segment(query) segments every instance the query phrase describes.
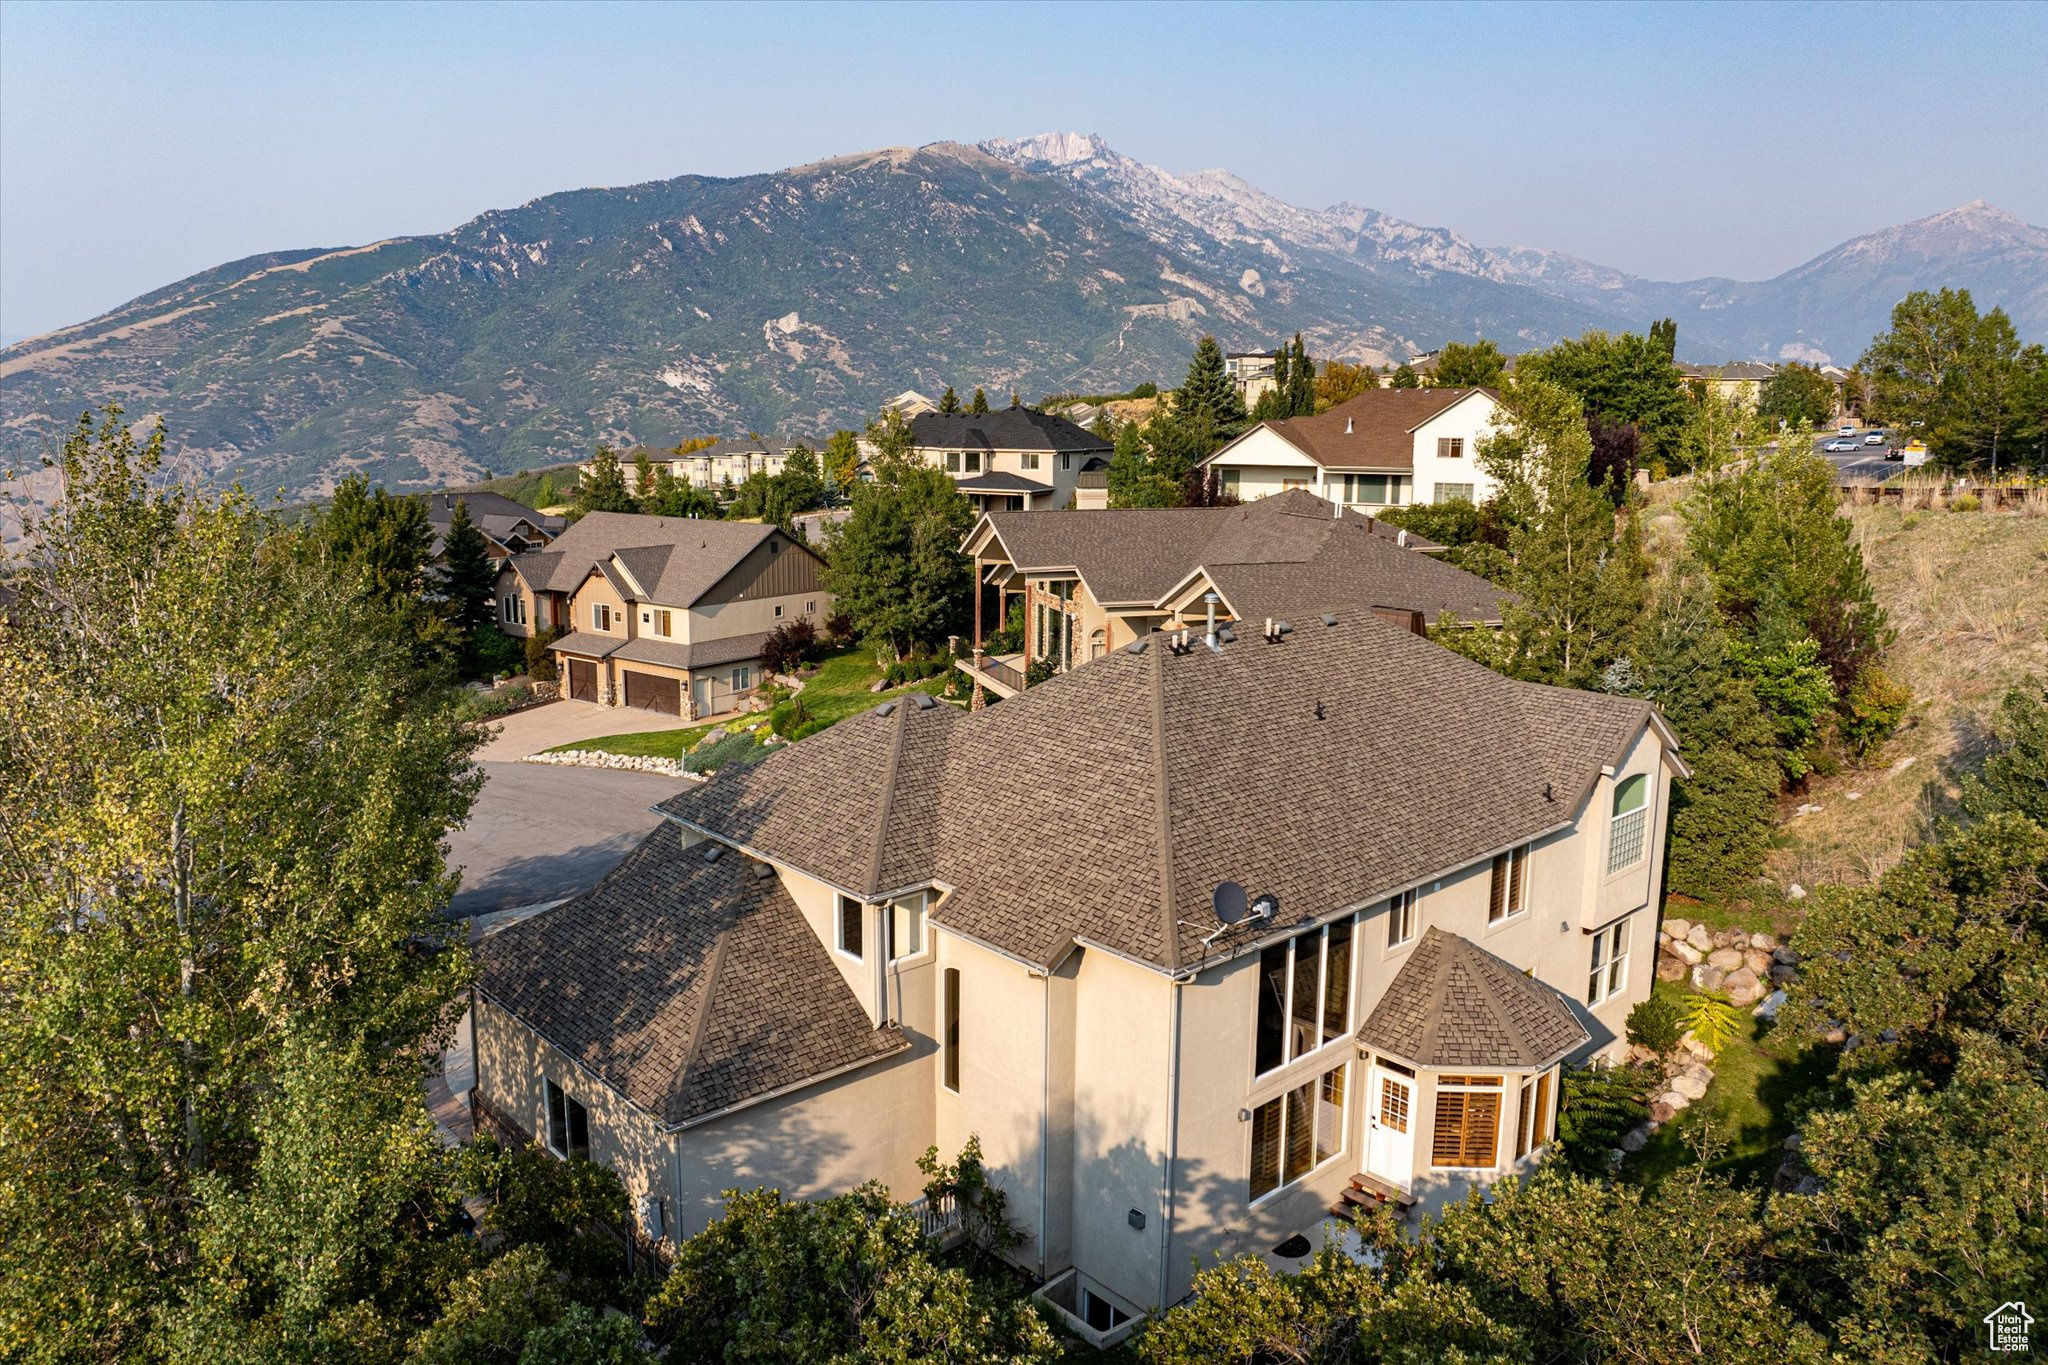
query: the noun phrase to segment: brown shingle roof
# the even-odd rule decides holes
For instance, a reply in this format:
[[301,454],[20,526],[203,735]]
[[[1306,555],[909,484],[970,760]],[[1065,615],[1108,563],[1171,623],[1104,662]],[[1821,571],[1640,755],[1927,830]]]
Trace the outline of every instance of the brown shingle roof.
[[[1413,429],[1478,392],[1498,401],[1498,392],[1480,388],[1373,389],[1317,415],[1274,420],[1261,424],[1324,467],[1408,470],[1413,468]],[[1209,458],[1208,463],[1227,458],[1233,443]]]
[[642,662],[678,668],[709,668],[759,658],[764,644],[773,632],[756,632],[686,644],[643,636],[621,644],[610,656],[622,662]]
[[1548,1068],[1591,1038],[1560,993],[1458,935],[1433,927],[1426,931],[1357,1033],[1361,1044],[1424,1068]]
[[[1201,647],[1177,656],[1156,640],[1138,654],[1123,649],[979,713],[905,707],[865,712],[745,769],[732,769],[661,804],[662,812],[853,892],[870,895],[935,880],[953,888],[934,920],[1041,966],[1056,962],[1078,938],[1164,968],[1201,959],[1214,885],[1228,879],[1279,898],[1285,924],[1359,905],[1568,823],[1598,775],[1650,721],[1647,702],[1515,682],[1355,609],[1328,628],[1312,617],[1277,644],[1251,635],[1214,654]],[[1020,811],[1049,836],[1045,842],[1015,836]],[[1254,925],[1218,940],[1219,953],[1251,940],[1260,930]]]
[[589,893],[486,937],[476,948],[480,991],[664,1124],[682,1124],[840,1070],[890,1056],[910,1045],[894,1025],[875,1028],[778,879],[757,879],[750,861],[728,850],[716,863],[704,862],[704,845],[684,849],[674,828],[664,824]]
[[595,567],[617,582],[608,562],[617,554],[645,591],[645,600],[678,607],[690,607],[765,540],[778,536],[808,552],[773,525],[592,511],[558,536],[544,553],[513,556],[509,562],[534,588],[573,593]]

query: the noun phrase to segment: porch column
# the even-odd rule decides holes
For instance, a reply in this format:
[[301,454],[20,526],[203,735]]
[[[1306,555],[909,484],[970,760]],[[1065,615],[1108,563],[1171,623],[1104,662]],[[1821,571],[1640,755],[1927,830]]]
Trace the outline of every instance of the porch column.
[[985,591],[981,558],[976,556],[973,561],[974,585],[974,622],[973,645],[978,654],[983,644],[983,598]]

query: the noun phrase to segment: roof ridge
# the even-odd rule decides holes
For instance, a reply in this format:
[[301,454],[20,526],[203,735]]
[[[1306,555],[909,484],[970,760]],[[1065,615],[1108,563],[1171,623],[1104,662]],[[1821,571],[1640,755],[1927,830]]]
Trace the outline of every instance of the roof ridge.
[[[1500,959],[1469,940],[1463,940],[1472,952],[1472,970],[1483,978],[1495,978],[1481,981],[1480,1003],[1508,1039],[1520,1062],[1526,1064],[1531,1061],[1527,1041],[1507,1009],[1506,992],[1517,989],[1515,983],[1502,977],[1499,971]],[[1509,976],[1520,977],[1520,972],[1509,972]]]
[[[1424,931],[1423,941],[1417,944],[1418,953],[1427,945],[1435,955],[1425,1000],[1438,1000],[1444,996],[1453,962],[1453,954],[1447,941],[1455,936],[1433,924]],[[1429,1014],[1417,1044],[1415,1061],[1419,1062],[1434,1055],[1442,1016],[1440,1011]]]
[[898,770],[910,713],[914,708],[906,697],[895,705],[895,724],[882,783],[877,822],[863,894],[871,894],[880,889],[880,879],[884,861]]
[[703,991],[689,1024],[689,1046],[678,1069],[680,1078],[687,1078],[697,1059],[706,1030],[704,1026],[709,1017],[719,981],[727,942],[734,928],[728,923],[717,935],[704,967],[705,980]]
[[1158,840],[1162,929],[1162,955],[1169,972],[1177,971],[1180,965],[1168,766],[1164,692],[1164,661],[1167,650],[1150,649],[1151,690],[1155,776],[1154,784]]

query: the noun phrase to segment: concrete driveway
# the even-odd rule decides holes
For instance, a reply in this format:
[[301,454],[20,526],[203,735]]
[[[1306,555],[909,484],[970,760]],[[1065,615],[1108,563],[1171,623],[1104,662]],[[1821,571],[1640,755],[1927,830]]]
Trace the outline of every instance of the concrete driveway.
[[480,762],[512,762],[548,748],[611,735],[686,728],[691,724],[674,716],[627,707],[606,707],[587,702],[559,700],[513,714],[497,723],[497,733],[478,755]]
[[453,914],[466,917],[558,899],[579,893],[598,881],[660,821],[648,808],[685,787],[682,781],[639,772],[485,761],[486,782],[466,825],[450,835],[449,867],[462,870],[462,884],[450,907]]

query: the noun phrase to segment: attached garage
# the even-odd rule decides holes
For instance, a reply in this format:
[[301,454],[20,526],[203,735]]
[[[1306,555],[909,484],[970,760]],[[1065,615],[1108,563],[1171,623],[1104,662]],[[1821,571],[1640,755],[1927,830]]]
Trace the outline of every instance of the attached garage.
[[624,669],[623,675],[626,706],[680,716],[682,691],[680,679]]
[[593,702],[598,702],[597,666],[594,661],[574,658],[565,659],[568,684],[568,695],[571,700]]

